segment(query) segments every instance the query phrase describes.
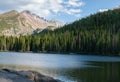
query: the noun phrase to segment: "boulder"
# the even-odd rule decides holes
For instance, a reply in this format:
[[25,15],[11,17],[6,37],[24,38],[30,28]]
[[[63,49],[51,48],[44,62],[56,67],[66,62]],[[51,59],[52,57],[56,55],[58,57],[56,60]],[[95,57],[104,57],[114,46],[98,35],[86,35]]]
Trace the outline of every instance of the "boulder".
[[18,71],[7,69],[4,69],[0,70],[0,82],[62,82],[59,80],[55,79],[52,77],[46,76],[40,73],[33,71]]

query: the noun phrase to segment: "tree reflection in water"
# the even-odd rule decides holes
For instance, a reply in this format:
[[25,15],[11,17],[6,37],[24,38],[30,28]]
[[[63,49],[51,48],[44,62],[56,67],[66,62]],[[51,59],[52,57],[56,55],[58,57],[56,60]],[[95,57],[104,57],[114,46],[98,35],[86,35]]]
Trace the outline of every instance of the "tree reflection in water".
[[120,62],[91,62],[89,63],[93,66],[97,66],[95,67],[90,67],[82,68],[70,69],[68,70],[67,68],[66,72],[62,72],[65,73],[66,77],[67,75],[69,79],[70,78],[74,80],[77,80],[79,82],[120,82]]

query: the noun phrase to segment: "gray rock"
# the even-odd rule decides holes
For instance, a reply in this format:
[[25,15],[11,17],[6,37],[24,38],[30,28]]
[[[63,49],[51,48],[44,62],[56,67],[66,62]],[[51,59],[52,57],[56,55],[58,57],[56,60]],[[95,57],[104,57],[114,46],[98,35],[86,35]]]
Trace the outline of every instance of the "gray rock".
[[43,75],[37,72],[33,71],[16,71],[8,69],[4,69],[0,70],[0,82],[62,82],[59,80],[57,80],[51,77]]

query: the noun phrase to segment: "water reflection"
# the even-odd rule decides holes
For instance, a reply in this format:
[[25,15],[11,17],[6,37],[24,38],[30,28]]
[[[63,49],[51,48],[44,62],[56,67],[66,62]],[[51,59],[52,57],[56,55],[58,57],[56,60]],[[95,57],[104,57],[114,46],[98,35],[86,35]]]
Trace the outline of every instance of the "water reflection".
[[120,58],[118,57],[96,56],[92,56],[74,55],[63,55],[43,54],[25,53],[14,53],[2,52],[4,53],[0,53],[0,69],[7,68],[17,70],[32,70],[37,71],[46,75],[48,75],[56,78],[66,82],[120,82]]
[[64,72],[65,76],[69,76],[68,77],[73,79],[76,80],[76,78],[78,82],[120,82],[120,63],[118,62],[114,63],[116,62],[112,63],[114,62],[108,62],[110,63],[106,62],[108,63],[104,62],[91,62],[91,65],[98,66],[100,67],[90,68],[92,67],[88,68],[90,67],[86,68],[84,68],[78,69],[80,68],[66,70],[66,72]]
[[59,69],[43,68],[39,68],[27,66],[22,66],[6,65],[0,65],[1,70],[3,68],[8,68],[18,70],[34,70],[42,73],[48,75],[52,76],[56,78],[58,78],[66,82],[119,82],[120,80],[120,63],[118,62],[108,62],[110,63],[106,62],[90,62],[88,63],[92,66],[97,66],[95,67],[91,67],[79,68],[75,68]]

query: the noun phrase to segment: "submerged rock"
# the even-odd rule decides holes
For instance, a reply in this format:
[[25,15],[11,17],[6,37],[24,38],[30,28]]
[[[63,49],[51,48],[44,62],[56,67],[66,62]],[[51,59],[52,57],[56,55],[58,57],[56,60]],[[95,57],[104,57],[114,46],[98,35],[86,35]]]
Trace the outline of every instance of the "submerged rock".
[[43,75],[37,72],[33,71],[16,71],[8,69],[4,69],[0,70],[0,82],[62,82],[59,80],[57,80],[51,77]]

